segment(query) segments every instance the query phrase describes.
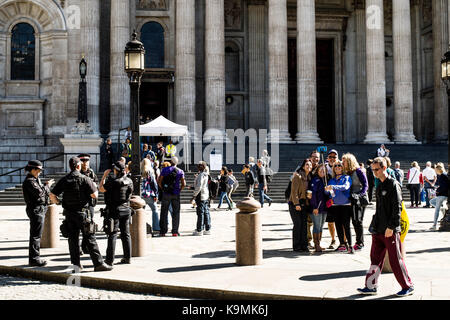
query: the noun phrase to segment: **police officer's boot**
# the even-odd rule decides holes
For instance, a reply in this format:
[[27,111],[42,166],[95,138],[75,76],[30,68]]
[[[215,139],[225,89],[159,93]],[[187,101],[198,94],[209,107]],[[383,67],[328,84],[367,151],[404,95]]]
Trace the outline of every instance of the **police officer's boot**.
[[108,265],[103,262],[103,263],[97,266],[95,266],[94,270],[95,272],[104,271],[109,271],[113,270],[113,267],[109,265]]

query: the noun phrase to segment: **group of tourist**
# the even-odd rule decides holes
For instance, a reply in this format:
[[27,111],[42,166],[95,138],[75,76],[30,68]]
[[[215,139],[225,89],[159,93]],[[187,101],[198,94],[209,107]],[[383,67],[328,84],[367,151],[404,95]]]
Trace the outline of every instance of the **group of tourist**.
[[[362,223],[366,206],[369,204],[368,193],[368,182],[366,174],[361,168],[354,155],[349,153],[344,154],[341,161],[335,149],[328,151],[327,162],[319,163],[320,155],[318,151],[313,151],[308,158],[304,160],[291,177],[290,189],[288,201],[290,214],[293,222],[293,251],[308,252],[310,248],[319,253],[325,250],[320,245],[324,223],[328,221],[328,228],[333,241],[328,248],[341,252],[353,253],[364,248],[364,240]],[[350,222],[352,222],[356,235],[356,243],[353,245],[350,229]],[[308,215],[312,222],[313,232],[308,238],[310,232],[308,222]],[[337,232],[339,244],[335,249],[335,232]],[[314,247],[309,244],[311,238],[313,239]]]

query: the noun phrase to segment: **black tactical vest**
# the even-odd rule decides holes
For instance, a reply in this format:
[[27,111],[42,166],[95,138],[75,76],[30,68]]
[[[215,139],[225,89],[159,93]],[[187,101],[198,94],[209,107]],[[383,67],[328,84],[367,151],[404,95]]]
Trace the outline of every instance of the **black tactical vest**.
[[132,184],[133,186],[132,180],[125,175],[120,178],[116,178],[113,185],[112,190],[108,190],[110,191],[106,192],[111,194],[107,197],[105,193],[105,201],[108,201],[107,205],[115,207],[119,206],[126,203],[130,200],[132,192]]
[[83,198],[81,192],[81,188],[83,181],[83,177],[79,174],[77,175],[72,172],[66,176],[64,186],[62,205],[64,209],[72,211],[78,211],[85,207],[87,202],[84,196]]

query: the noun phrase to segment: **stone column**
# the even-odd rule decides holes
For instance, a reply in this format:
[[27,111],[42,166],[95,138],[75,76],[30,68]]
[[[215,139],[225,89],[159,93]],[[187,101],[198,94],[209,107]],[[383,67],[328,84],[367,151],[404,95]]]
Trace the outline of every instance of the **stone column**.
[[434,77],[434,121],[435,125],[434,132],[435,133],[434,142],[441,143],[445,143],[448,136],[448,98],[446,92],[446,88],[441,78],[441,66],[440,62],[444,54],[448,49],[449,42],[448,30],[448,0],[436,0],[432,1],[433,19],[433,45]]
[[385,52],[383,0],[366,0],[366,64],[367,80],[368,130],[364,143],[372,143],[376,144],[380,143],[384,143],[388,141],[388,137],[386,133],[386,92],[385,69]]
[[111,134],[113,139],[117,136],[117,132],[120,128],[124,128],[130,126],[130,90],[127,75],[124,70],[124,50],[127,42],[131,40],[131,35],[129,22],[130,18],[129,13],[129,1],[117,0],[111,0],[111,40],[110,79],[110,99],[111,121]]
[[176,5],[176,67],[175,90],[175,108],[176,122],[180,124],[187,125],[192,137],[194,133],[193,127],[195,119],[196,91],[195,64],[195,0],[177,0]]
[[412,72],[411,26],[411,19],[410,0],[396,0],[392,2],[393,10],[393,41],[394,63],[394,89],[395,111],[395,142],[400,143],[418,143],[414,136],[413,127],[413,95]]
[[315,0],[297,0],[297,93],[297,104],[298,131],[296,135],[296,141],[300,143],[321,143],[317,130],[317,114],[316,63],[316,48],[315,25]]
[[366,71],[366,22],[364,1],[357,1],[355,10],[356,28],[356,87],[357,101],[356,105],[357,121],[357,141],[363,141],[367,131],[367,94]]
[[414,110],[413,125],[417,139],[423,140],[422,127],[422,109],[421,105],[422,75],[422,58],[421,25],[422,18],[420,4],[420,0],[413,0],[411,3],[411,16],[412,42],[412,55],[413,67],[412,71],[413,77],[413,100]]
[[83,16],[85,20],[84,23],[83,36],[84,52],[88,67],[86,79],[87,83],[87,94],[88,118],[91,128],[95,134],[99,134],[99,115],[100,93],[100,0],[84,0],[84,12]]
[[207,0],[205,3],[205,101],[205,108],[206,130],[203,139],[208,142],[215,136],[216,141],[221,140],[225,137],[226,118],[225,109],[225,46],[224,23],[224,0]]
[[[269,62],[269,98],[270,130],[279,130],[279,142],[292,142],[288,129],[289,127],[288,112],[288,46],[287,42],[288,38],[287,29],[287,5],[286,0],[269,0],[268,17],[268,40]],[[265,72],[263,68],[258,72]],[[260,31],[264,32],[263,27]]]

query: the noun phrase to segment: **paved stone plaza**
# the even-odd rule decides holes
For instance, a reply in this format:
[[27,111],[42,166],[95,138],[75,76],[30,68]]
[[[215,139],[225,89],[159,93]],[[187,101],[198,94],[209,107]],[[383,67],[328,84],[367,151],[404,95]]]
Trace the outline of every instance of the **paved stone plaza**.
[[[379,295],[371,297],[364,297],[356,294],[356,288],[363,286],[365,273],[370,264],[369,258],[371,239],[366,230],[374,212],[373,207],[367,210],[364,223],[367,236],[365,249],[353,255],[330,252],[319,254],[294,253],[291,249],[291,237],[292,223],[285,204],[274,204],[261,210],[262,220],[264,260],[262,265],[242,267],[235,264],[235,211],[212,211],[212,234],[208,236],[192,236],[197,216],[190,205],[182,205],[180,231],[182,237],[147,238],[147,257],[134,258],[131,265],[115,265],[113,272],[93,272],[92,262],[87,255],[82,256],[83,271],[79,279],[82,286],[89,286],[107,289],[192,298],[231,299],[251,298],[256,299],[397,299],[394,295],[400,289],[392,273],[383,273],[380,278]],[[450,276],[448,272],[450,244],[449,233],[428,231],[432,224],[433,209],[409,209],[410,231],[406,238],[406,264],[416,289],[414,295],[403,299],[450,299]],[[0,207],[0,272],[14,276],[32,277],[42,280],[65,283],[70,274],[63,272],[70,263],[66,238],[61,238],[59,248],[41,250],[42,258],[49,260],[46,268],[28,268],[28,231],[29,226],[24,207],[11,207]],[[97,237],[102,254],[106,253],[106,237],[101,231]],[[330,242],[328,230],[324,230],[323,246],[328,246]],[[116,249],[118,263],[123,252],[119,242]],[[133,295],[124,295],[117,298],[134,299]],[[100,299],[108,299],[107,295],[96,295]],[[96,221],[101,224],[99,214]],[[61,294],[61,299],[68,298]]]

